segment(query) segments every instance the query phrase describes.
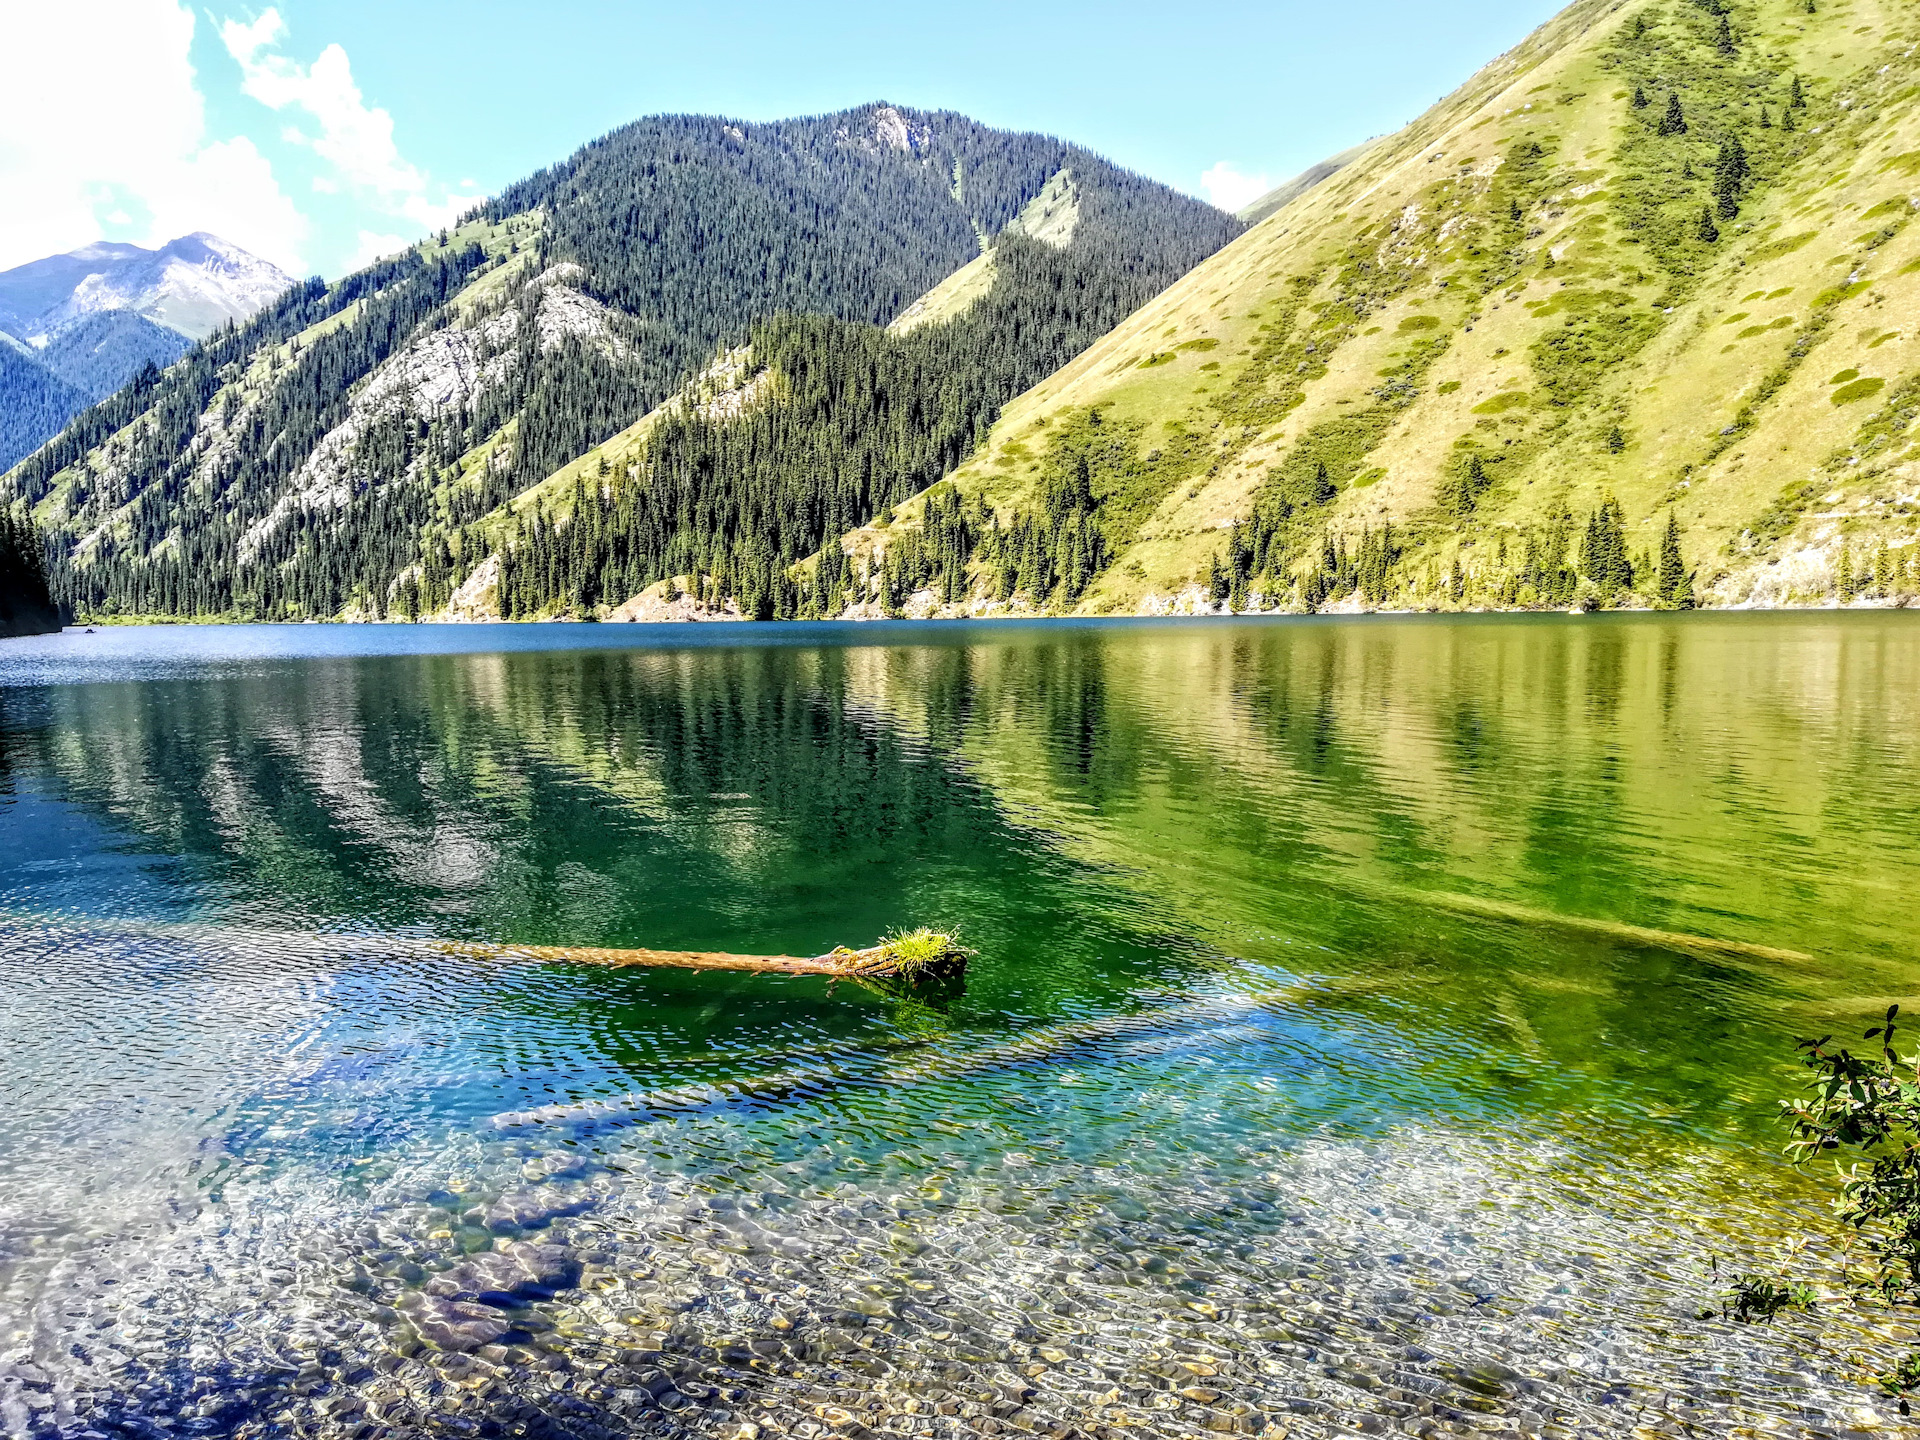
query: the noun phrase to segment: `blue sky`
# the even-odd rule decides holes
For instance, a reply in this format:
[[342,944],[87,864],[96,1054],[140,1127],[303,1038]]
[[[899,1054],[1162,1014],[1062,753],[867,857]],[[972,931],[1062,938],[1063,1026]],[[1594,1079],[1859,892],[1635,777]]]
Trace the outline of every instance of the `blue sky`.
[[87,5],[26,7],[10,24],[18,83],[0,98],[0,184],[13,202],[0,216],[0,268],[104,236],[151,244],[190,229],[211,229],[295,271],[333,275],[413,239],[467,204],[631,118],[668,110],[764,119],[843,108],[872,100],[961,111],[992,125],[1057,133],[1177,187],[1231,206],[1330,153],[1403,124],[1559,8],[1555,0],[1482,0],[1453,5],[1382,0],[1337,7],[1299,1],[1082,5],[984,0],[962,6],[614,3],[417,5],[400,0],[279,0],[274,7],[160,0],[90,0]]

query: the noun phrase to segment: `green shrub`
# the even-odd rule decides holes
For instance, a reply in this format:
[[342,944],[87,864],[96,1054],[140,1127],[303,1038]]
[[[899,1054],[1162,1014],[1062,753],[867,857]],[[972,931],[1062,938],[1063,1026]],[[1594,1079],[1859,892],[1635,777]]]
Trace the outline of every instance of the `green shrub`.
[[1884,379],[1876,377],[1866,377],[1845,385],[1833,391],[1830,397],[1831,403],[1838,405],[1852,403],[1869,398],[1884,388],[1886,383]]

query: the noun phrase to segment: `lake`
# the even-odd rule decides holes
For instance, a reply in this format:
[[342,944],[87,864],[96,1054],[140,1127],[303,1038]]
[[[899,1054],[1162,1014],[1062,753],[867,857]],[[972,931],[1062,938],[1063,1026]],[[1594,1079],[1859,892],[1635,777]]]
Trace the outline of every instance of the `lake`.
[[[257,627],[104,630],[0,645],[0,1428],[43,1435],[1157,1435],[1837,1433],[1906,1424],[1860,1375],[1906,1352],[1913,1332],[1832,1308],[1744,1327],[1715,1314],[1736,1274],[1833,1273],[1832,1178],[1787,1167],[1776,1104],[1798,1086],[1794,1038],[1852,1027],[1920,993],[1920,619],[1900,613],[759,626]],[[816,954],[919,924],[954,926],[976,953],[963,991],[911,992],[810,978],[602,968],[448,950],[443,940]]]

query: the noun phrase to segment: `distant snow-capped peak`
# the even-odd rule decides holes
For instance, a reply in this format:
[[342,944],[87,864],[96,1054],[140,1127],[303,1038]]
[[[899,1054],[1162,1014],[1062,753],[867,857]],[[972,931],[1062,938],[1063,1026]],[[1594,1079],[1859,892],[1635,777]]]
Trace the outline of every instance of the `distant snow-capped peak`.
[[274,265],[214,235],[198,231],[153,250],[123,243],[101,242],[0,273],[0,327],[37,346],[88,316],[110,310],[129,310],[198,340],[227,322],[247,319],[293,284],[293,279]]

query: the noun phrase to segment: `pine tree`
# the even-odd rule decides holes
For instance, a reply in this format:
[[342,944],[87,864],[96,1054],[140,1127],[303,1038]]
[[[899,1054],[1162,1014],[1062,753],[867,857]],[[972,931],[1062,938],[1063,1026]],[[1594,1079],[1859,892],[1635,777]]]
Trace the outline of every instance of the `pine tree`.
[[1228,552],[1228,566],[1230,577],[1229,608],[1237,612],[1247,608],[1249,582],[1253,566],[1254,555],[1243,526],[1237,522],[1231,528]]
[[1609,452],[1615,454],[1621,453],[1625,450],[1627,442],[1622,429],[1617,423],[1610,428],[1606,438],[1606,445]]
[[1472,453],[1464,465],[1456,466],[1451,473],[1442,480],[1439,491],[1439,500],[1444,509],[1458,518],[1464,518],[1474,510],[1480,498],[1491,485],[1482,457],[1477,453]]
[[1785,132],[1792,133],[1796,131],[1797,127],[1792,109],[1783,110],[1780,128]]
[[1766,105],[1762,105],[1760,109],[1759,118],[1760,127],[1764,129],[1773,128],[1773,123]]
[[1714,187],[1719,215],[1723,218],[1731,218],[1738,214],[1740,193],[1750,172],[1745,150],[1737,135],[1730,134],[1722,143],[1716,159]]
[[1209,558],[1206,586],[1208,597],[1211,603],[1217,605],[1228,599],[1231,588],[1227,573],[1222,565],[1218,552],[1213,552]]
[[1645,109],[1650,103],[1642,85],[1636,84],[1633,93],[1631,102],[1633,109]]
[[1603,604],[1610,604],[1622,593],[1631,589],[1634,577],[1625,537],[1624,511],[1610,493],[1590,516],[1582,546],[1582,570],[1595,585]]
[[1716,243],[1720,237],[1720,231],[1715,223],[1712,205],[1703,205],[1696,233],[1699,239],[1707,243]]
[[1691,578],[1685,567],[1679,541],[1679,532],[1675,515],[1670,511],[1668,525],[1663,536],[1658,564],[1655,589],[1658,600],[1665,604],[1686,608],[1692,604],[1692,589]]
[[1326,463],[1319,461],[1316,465],[1311,494],[1312,504],[1323,505],[1330,503],[1338,493],[1331,481]]
[[1663,136],[1668,136],[1685,133],[1688,127],[1680,100],[1677,92],[1671,92],[1665,112],[1658,126],[1658,133]]
[[1738,52],[1729,19],[1723,12],[1719,17],[1715,35],[1715,50],[1723,56],[1733,56]]
[[1788,109],[1799,109],[1807,107],[1800,77],[1796,74],[1792,80],[1788,105]]

